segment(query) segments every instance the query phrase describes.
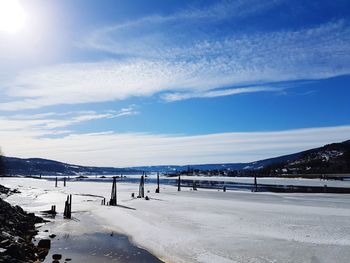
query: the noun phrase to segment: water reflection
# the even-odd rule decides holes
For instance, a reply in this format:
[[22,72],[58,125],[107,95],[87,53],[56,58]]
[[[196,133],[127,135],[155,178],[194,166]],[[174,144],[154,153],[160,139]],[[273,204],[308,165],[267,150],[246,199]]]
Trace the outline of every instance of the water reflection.
[[[163,262],[145,250],[136,246],[129,242],[129,240],[126,236],[114,233],[95,233],[93,234],[85,234],[78,236],[64,235],[52,241],[52,246],[49,254],[44,262],[60,262],[93,263],[99,262],[100,263],[110,262],[129,263],[159,263]],[[61,255],[60,260],[58,255]]]

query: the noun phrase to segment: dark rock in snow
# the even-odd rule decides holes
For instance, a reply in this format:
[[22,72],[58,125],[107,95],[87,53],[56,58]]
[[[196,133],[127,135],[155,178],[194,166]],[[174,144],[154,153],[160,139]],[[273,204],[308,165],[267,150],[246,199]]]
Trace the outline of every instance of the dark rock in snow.
[[62,255],[60,254],[55,254],[51,257],[55,260],[61,260],[62,259]]
[[38,248],[49,249],[50,249],[51,245],[51,240],[47,239],[43,239],[41,240],[40,240],[38,244]]
[[[28,263],[35,262],[37,259],[38,250],[32,242],[33,237],[37,234],[37,230],[35,228],[35,224],[45,222],[42,218],[36,216],[32,213],[26,213],[20,206],[12,206],[0,198],[0,263]],[[0,186],[0,194],[10,195],[15,192],[1,185]]]

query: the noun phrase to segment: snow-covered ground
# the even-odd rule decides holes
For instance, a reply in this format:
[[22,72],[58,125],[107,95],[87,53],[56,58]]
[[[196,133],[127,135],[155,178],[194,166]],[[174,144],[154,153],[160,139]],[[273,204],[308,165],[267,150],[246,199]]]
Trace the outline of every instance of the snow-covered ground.
[[[138,194],[138,184],[118,183],[118,203],[125,207],[113,207],[101,206],[101,196],[109,197],[111,189],[111,182],[68,182],[67,187],[63,189],[61,181],[56,189],[53,181],[17,178],[0,178],[0,184],[13,188],[17,188],[23,193],[10,196],[7,201],[22,206],[29,211],[36,212],[49,209],[51,205],[56,204],[58,212],[62,212],[67,193],[73,194],[73,215],[78,220],[68,220],[56,227],[55,232],[75,234],[99,231],[103,226],[106,230],[124,233],[131,237],[133,241],[168,262],[242,262],[246,263],[269,262],[308,262],[312,263],[325,262],[349,263],[350,255],[350,195],[320,194],[285,194],[259,193],[207,190],[192,191],[188,188],[178,192],[174,186],[162,186],[160,194],[154,194],[155,185],[146,185],[146,195],[152,197],[150,201],[131,198],[131,193]],[[90,227],[86,227],[87,221]]]

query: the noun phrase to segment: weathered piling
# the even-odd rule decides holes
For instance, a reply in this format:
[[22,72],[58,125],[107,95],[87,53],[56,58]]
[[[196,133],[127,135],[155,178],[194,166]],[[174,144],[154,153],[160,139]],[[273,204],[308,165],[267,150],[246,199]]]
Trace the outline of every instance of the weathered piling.
[[72,204],[72,195],[70,195],[69,208],[69,215],[68,213],[69,217],[70,218],[71,218]]
[[64,187],[66,187],[66,177],[64,177]]
[[257,182],[257,178],[258,177],[254,176],[254,192],[257,192],[258,190]]
[[226,192],[226,186],[223,187],[223,192]]
[[139,189],[139,193],[138,198],[144,198],[144,175],[142,175],[140,181]]
[[66,201],[65,202],[64,214],[64,218],[67,218],[68,204],[69,196],[68,196]]
[[67,198],[67,200],[65,202],[64,217],[66,219],[71,219],[71,213],[72,209],[71,211],[72,203],[72,195],[68,195]]
[[194,179],[193,181],[192,185],[193,183],[192,187],[194,191],[197,191],[196,181]]
[[156,193],[160,193],[160,184],[159,171],[157,174],[157,186]]
[[178,191],[181,191],[181,179],[179,174],[178,181]]
[[113,177],[113,182],[112,187],[111,198],[109,202],[109,205],[112,206],[116,206],[117,204],[117,192],[116,177]]
[[58,178],[56,176],[55,181],[55,187],[59,186],[58,185]]

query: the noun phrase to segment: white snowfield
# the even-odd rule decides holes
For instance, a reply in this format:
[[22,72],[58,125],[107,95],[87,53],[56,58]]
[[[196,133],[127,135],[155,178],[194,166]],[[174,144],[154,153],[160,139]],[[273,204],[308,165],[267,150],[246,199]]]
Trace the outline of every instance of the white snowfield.
[[105,196],[107,201],[111,191],[112,182],[68,182],[64,189],[61,181],[58,188],[54,187],[54,181],[17,178],[1,178],[0,184],[13,188],[17,188],[23,193],[13,195],[8,198],[9,203],[21,205],[28,211],[36,212],[49,209],[55,203],[59,212],[63,212],[64,203],[67,194],[73,194],[73,217],[79,220],[68,220],[56,227],[57,233],[78,234],[104,230],[120,232],[129,235],[133,242],[148,250],[167,262],[230,262],[255,263],[276,262],[345,263],[350,262],[350,195],[322,194],[286,194],[258,193],[231,191],[225,193],[217,190],[203,190],[193,191],[184,187],[180,193],[174,186],[161,186],[161,194],[155,194],[155,185],[145,185],[146,194],[152,199],[148,201],[141,199],[131,199],[131,193],[138,194],[138,185],[118,183],[118,203],[124,207],[115,207],[101,206],[101,198],[87,195]]

